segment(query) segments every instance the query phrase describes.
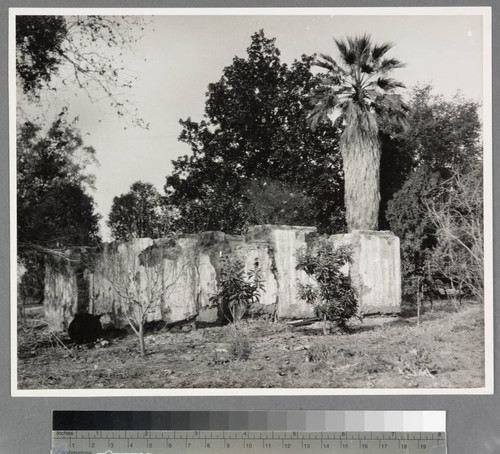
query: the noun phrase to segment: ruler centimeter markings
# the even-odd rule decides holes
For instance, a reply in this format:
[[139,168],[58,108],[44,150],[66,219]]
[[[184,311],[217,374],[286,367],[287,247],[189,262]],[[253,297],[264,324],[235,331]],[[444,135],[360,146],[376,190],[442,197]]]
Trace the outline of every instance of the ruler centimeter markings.
[[373,453],[395,454],[399,453],[416,454],[431,453],[446,454],[446,433],[439,432],[343,432],[295,430],[291,431],[264,431],[226,430],[222,431],[200,430],[180,430],[104,431],[52,431],[52,454],[199,454],[203,453],[224,454],[282,453],[293,454],[305,453],[310,454],[342,453],[346,454]]

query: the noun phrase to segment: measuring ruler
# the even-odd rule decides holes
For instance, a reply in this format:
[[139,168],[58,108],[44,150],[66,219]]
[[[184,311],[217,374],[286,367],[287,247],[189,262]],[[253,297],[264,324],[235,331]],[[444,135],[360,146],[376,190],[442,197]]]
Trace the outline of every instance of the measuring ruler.
[[197,454],[206,453],[221,454],[286,453],[290,454],[363,453],[367,454],[376,453],[394,454],[398,453],[421,454],[425,453],[446,454],[446,436],[444,432],[340,432],[318,431],[228,431],[195,430],[155,431],[52,431],[52,454]]
[[264,454],[376,454],[446,454],[446,413],[441,411],[298,411],[196,411],[192,412],[168,411],[53,411],[51,454]]

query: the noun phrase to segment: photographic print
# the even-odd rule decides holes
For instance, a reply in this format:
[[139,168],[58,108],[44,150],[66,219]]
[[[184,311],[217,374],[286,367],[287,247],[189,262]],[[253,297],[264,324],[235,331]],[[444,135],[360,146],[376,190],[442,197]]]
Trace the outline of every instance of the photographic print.
[[119,9],[10,9],[11,250],[12,395],[76,395],[367,394],[471,394],[493,393],[491,133],[491,14],[489,8],[395,8]]

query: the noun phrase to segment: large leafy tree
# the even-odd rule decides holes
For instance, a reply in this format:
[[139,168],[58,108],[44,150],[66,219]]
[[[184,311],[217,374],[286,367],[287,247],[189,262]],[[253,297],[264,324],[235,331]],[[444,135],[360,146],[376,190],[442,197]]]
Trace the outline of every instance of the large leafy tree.
[[[414,298],[417,290],[415,276],[429,280],[436,271],[435,262],[430,260],[436,248],[440,249],[437,232],[436,223],[429,215],[429,206],[440,206],[448,200],[455,199],[460,190],[453,182],[463,181],[452,177],[455,175],[469,175],[472,169],[482,166],[482,147],[480,141],[481,124],[478,114],[478,104],[459,95],[450,100],[434,94],[430,85],[414,87],[409,100],[408,128],[396,138],[395,146],[399,156],[410,156],[412,162],[403,185],[394,194],[388,203],[385,215],[388,226],[401,240],[403,283],[403,291],[408,299]],[[481,178],[480,173],[476,172],[477,177]]]
[[322,76],[320,85],[314,89],[313,100],[315,105],[310,114],[310,122],[315,128],[320,121],[328,119],[337,112],[344,125],[340,143],[345,181],[345,197],[346,219],[348,230],[363,229],[376,230],[378,226],[380,195],[379,185],[381,149],[379,137],[379,133],[382,128],[390,130],[390,125],[403,123],[407,109],[396,90],[404,85],[388,76],[392,70],[403,67],[402,63],[394,58],[386,58],[387,52],[394,46],[390,43],[374,44],[368,34],[343,40],[335,40],[339,53],[339,60],[323,54],[316,60],[316,65],[327,70]]
[[167,234],[171,228],[171,223],[161,196],[152,183],[146,183],[138,181],[131,185],[130,191],[114,198],[108,221],[108,225],[111,229],[113,237],[117,240],[126,241],[132,238],[159,238]]
[[248,201],[248,206],[250,210],[249,217],[257,224],[266,224],[307,225],[314,217],[311,212],[313,202],[312,197],[306,195],[304,191],[294,185],[280,182],[279,181],[253,180],[247,185],[245,195]]
[[388,204],[393,198],[395,193],[400,190],[415,167],[415,159],[413,151],[409,148],[403,138],[404,133],[393,135],[386,133],[380,133],[380,140],[382,152],[380,163],[380,189],[379,228],[381,230],[391,230],[390,226],[387,220],[387,208]]
[[23,279],[24,289],[29,295],[41,300],[43,296],[44,267],[47,260],[51,260],[58,256],[60,251],[67,248],[93,246],[99,243],[98,226],[99,217],[95,212],[94,201],[88,190],[92,187],[93,177],[86,172],[87,165],[95,161],[94,148],[85,146],[80,133],[73,122],[68,121],[64,110],[46,131],[39,125],[28,121],[18,127],[17,142],[17,224],[18,258],[26,269]]
[[39,92],[43,85],[49,82],[63,60],[61,47],[68,31],[66,21],[63,16],[17,16],[16,21],[16,66],[17,74],[20,79],[23,92],[34,95]]
[[429,261],[431,267],[439,277],[443,277],[449,281],[451,285],[462,293],[469,293],[481,303],[484,298],[484,221],[483,216],[484,210],[483,195],[482,166],[476,162],[471,164],[470,168],[453,172],[452,177],[447,180],[426,203],[428,216],[436,232],[437,247],[432,251],[432,255]]
[[443,180],[440,173],[432,170],[428,165],[422,165],[413,170],[401,189],[395,193],[394,198],[388,203],[387,218],[390,228],[400,239],[403,286],[403,297],[407,300],[413,300],[417,293],[417,277],[428,277],[430,272],[428,264],[432,249],[436,246],[435,229],[432,225],[427,214],[426,201],[437,189]]
[[19,88],[31,103],[39,99],[42,92],[46,95],[72,84],[85,92],[93,103],[106,99],[118,115],[140,126],[147,127],[146,123],[137,114],[137,110],[132,110],[130,101],[123,96],[131,86],[135,78],[127,69],[125,57],[132,55],[128,51],[139,38],[140,33],[144,28],[143,19],[136,16],[103,16],[95,15],[73,16],[47,15],[16,15],[16,70]]
[[76,245],[87,245],[98,242],[98,217],[94,212],[94,202],[87,190],[92,187],[93,177],[86,173],[86,167],[95,161],[95,150],[91,147],[85,146],[80,133],[73,122],[68,121],[64,111],[45,133],[41,126],[27,121],[18,129],[17,146],[17,202],[18,248],[20,254],[34,245],[50,248],[58,248]]
[[[253,35],[246,58],[235,57],[231,65],[225,68],[220,80],[209,85],[205,107],[205,117],[200,123],[189,119],[181,121],[183,129],[179,139],[190,146],[193,154],[174,160],[174,172],[167,178],[165,189],[170,204],[179,208],[181,221],[180,230],[190,232],[204,230],[221,230],[231,233],[241,232],[250,224],[264,222],[312,224],[330,232],[344,230],[342,170],[338,150],[338,128],[328,123],[319,124],[317,133],[312,132],[306,122],[307,113],[312,106],[307,95],[318,82],[311,72],[312,57],[305,57],[289,66],[280,61],[280,54],[273,39],[267,38],[262,30]],[[261,200],[267,200],[272,206],[263,206]]]
[[434,171],[443,171],[453,169],[458,169],[462,170],[481,159],[482,147],[480,142],[481,124],[478,113],[479,107],[478,103],[465,97],[458,93],[451,99],[446,99],[441,95],[434,94],[432,85],[426,84],[414,87],[411,93],[409,102],[408,127],[399,137],[402,153],[412,153],[415,166],[426,164]]

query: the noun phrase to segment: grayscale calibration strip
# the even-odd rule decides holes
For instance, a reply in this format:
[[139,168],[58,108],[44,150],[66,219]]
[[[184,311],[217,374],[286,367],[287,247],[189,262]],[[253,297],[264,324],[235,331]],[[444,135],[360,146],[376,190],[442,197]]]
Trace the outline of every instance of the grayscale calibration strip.
[[229,412],[105,412],[55,411],[53,415],[52,454],[199,454],[203,453],[224,454],[284,453],[291,454],[311,454],[342,453],[346,454],[373,453],[446,454],[446,413],[439,411],[279,411]]

